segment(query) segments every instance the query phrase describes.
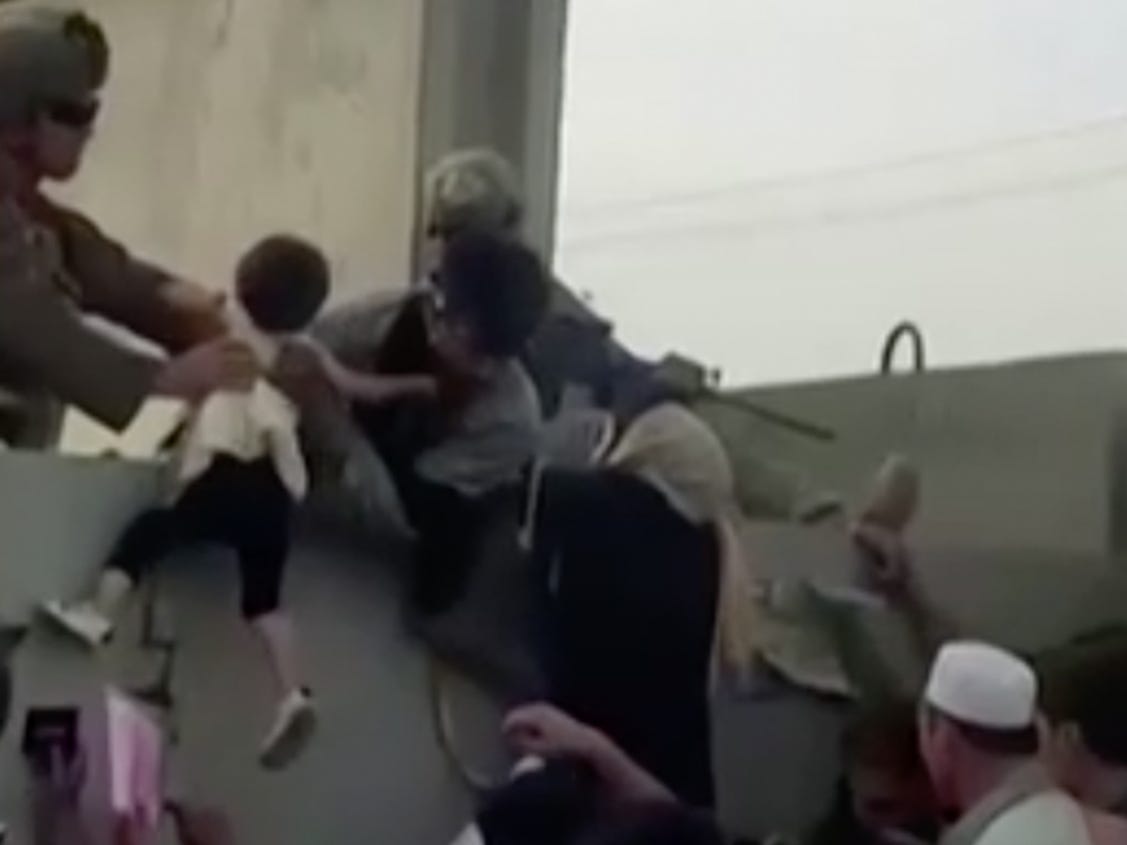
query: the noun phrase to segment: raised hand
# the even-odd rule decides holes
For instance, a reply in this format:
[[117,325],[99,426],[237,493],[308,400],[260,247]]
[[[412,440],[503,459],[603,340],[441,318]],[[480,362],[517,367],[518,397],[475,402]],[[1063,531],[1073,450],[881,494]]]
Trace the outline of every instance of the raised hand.
[[231,338],[222,338],[196,347],[171,360],[159,375],[154,386],[155,392],[162,395],[196,402],[216,390],[248,391],[260,373],[260,366],[252,351],[246,344]]

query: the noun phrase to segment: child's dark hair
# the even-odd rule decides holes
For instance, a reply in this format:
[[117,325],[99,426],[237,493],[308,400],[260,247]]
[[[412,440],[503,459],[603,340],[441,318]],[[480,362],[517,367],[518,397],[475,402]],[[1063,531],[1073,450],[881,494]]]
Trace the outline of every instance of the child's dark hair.
[[286,333],[300,331],[311,323],[328,297],[330,282],[330,274],[326,258],[317,247],[293,235],[273,235],[260,241],[241,258],[236,270],[236,290],[239,301],[257,328],[270,333]]
[[533,251],[511,238],[478,232],[463,232],[453,236],[445,243],[436,281],[444,297],[448,314],[469,324],[474,334],[478,352],[496,358],[510,358],[520,353],[539,324],[547,308],[550,292],[547,274],[542,262]]

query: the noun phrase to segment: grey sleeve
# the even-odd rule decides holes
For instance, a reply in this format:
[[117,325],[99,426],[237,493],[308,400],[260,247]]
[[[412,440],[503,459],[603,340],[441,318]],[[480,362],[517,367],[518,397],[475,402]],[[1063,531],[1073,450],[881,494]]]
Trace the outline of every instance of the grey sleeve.
[[363,370],[368,369],[404,298],[402,291],[371,294],[336,307],[317,320],[311,331],[312,336],[324,346],[338,361],[346,366]]
[[540,409],[534,388],[521,367],[515,363],[507,376],[499,381],[493,392],[469,409],[457,432],[419,457],[415,467],[419,474],[431,481],[451,487],[468,496],[476,496],[500,485],[515,481],[536,453],[540,440],[541,420]]

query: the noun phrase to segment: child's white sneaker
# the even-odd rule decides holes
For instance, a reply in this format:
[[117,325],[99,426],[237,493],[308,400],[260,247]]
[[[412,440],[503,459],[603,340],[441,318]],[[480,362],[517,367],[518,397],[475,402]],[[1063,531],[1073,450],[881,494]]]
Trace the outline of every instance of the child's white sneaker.
[[107,643],[113,632],[113,623],[95,608],[91,602],[80,602],[69,606],[57,600],[50,600],[41,605],[43,612],[63,630],[93,649],[97,648]]
[[264,768],[277,770],[285,767],[295,760],[305,749],[316,730],[317,724],[317,715],[312,697],[308,690],[299,689],[291,692],[280,702],[273,725],[261,748],[259,760]]

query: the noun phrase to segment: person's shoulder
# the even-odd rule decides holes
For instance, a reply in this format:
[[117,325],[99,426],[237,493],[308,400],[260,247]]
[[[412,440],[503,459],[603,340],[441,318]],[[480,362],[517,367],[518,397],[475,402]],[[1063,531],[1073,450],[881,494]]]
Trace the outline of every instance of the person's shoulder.
[[343,346],[350,346],[363,342],[369,344],[376,343],[410,297],[410,289],[381,289],[345,300],[329,307],[314,323],[308,334],[334,352]]
[[63,237],[72,238],[77,237],[112,242],[110,238],[94,220],[83,212],[69,205],[42,194],[35,197],[35,202],[38,206],[36,216],[46,225],[54,229]]
[[327,309],[317,322],[330,321],[343,317],[374,316],[393,311],[403,305],[411,296],[410,289],[381,288],[338,302]]

